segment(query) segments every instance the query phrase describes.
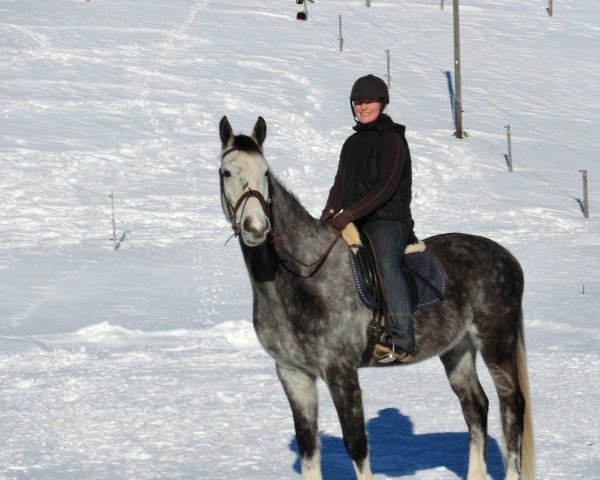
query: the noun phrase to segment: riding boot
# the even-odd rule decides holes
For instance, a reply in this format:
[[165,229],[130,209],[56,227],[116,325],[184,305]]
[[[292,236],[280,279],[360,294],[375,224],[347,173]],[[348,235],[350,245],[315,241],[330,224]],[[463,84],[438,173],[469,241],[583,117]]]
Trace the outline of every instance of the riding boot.
[[361,227],[369,237],[374,248],[378,269],[383,281],[385,299],[387,308],[385,313],[391,326],[391,339],[380,345],[380,350],[385,347],[395,356],[399,355],[408,359],[413,358],[416,351],[411,299],[409,290],[401,268],[406,245],[410,237],[411,227],[399,221],[393,220],[377,220],[364,223]]

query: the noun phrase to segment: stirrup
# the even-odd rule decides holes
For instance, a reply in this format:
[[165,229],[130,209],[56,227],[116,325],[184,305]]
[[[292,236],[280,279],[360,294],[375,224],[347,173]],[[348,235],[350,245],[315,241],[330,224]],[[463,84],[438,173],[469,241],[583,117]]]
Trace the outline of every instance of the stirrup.
[[391,349],[388,347],[379,343],[375,345],[374,355],[375,353],[375,359],[377,363],[384,364],[392,363],[398,359],[398,357],[395,352],[395,349],[393,343]]
[[394,343],[392,343],[391,348],[384,344],[379,343],[375,345],[374,353],[375,361],[380,364],[386,364],[395,362],[404,363],[412,363],[417,360],[415,355],[403,350],[401,348],[397,351],[396,351]]
[[398,357],[394,352],[390,352],[388,353],[379,355],[376,359],[376,362],[380,364],[387,364],[395,362],[398,358]]

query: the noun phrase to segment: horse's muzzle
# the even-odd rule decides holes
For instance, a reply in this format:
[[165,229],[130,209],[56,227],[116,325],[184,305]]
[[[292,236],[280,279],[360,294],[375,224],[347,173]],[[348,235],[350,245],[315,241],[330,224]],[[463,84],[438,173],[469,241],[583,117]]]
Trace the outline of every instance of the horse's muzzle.
[[261,219],[255,216],[248,216],[243,221],[241,227],[241,233],[244,243],[249,246],[257,246],[266,241],[267,235],[271,228],[268,218]]

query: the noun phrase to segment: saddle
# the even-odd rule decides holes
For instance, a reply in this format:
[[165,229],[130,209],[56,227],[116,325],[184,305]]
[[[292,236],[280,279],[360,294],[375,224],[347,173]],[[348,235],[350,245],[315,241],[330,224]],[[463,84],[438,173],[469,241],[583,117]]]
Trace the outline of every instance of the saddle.
[[[391,327],[386,319],[386,305],[381,281],[373,248],[367,236],[360,232],[351,222],[342,232],[342,236],[349,246],[349,256],[356,288],[361,302],[368,308],[373,311],[373,318],[367,329],[369,343],[363,357],[362,365],[369,364],[375,345],[386,331],[390,333]],[[413,307],[413,312],[436,306],[443,301],[447,293],[447,284],[445,274],[440,263],[433,253],[427,249],[425,243],[417,240],[413,235],[412,242],[406,247],[402,269],[410,294],[410,303]]]

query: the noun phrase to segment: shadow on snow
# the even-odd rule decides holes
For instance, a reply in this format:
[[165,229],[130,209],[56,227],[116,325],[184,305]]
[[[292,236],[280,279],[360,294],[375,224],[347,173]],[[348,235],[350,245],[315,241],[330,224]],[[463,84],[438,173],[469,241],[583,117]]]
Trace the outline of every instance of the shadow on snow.
[[[394,477],[413,475],[419,471],[442,467],[454,473],[461,478],[467,478],[469,437],[467,432],[432,433],[419,435],[414,433],[412,421],[395,408],[388,408],[379,411],[378,416],[368,421],[367,428],[369,443],[370,462],[373,473],[379,473]],[[342,438],[321,434],[321,452],[323,477],[329,480],[346,480],[354,477],[353,467],[344,447]],[[488,474],[493,480],[503,480],[504,474],[501,452],[497,441],[488,436],[487,460]],[[297,445],[295,439],[290,442],[290,448],[297,453]],[[297,458],[293,469],[300,474],[300,462]]]

